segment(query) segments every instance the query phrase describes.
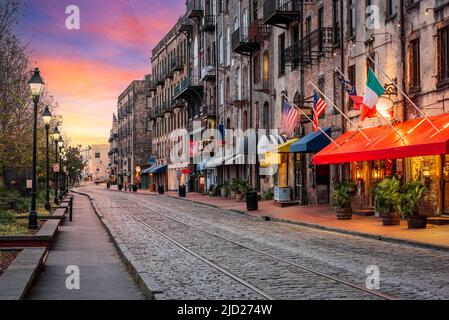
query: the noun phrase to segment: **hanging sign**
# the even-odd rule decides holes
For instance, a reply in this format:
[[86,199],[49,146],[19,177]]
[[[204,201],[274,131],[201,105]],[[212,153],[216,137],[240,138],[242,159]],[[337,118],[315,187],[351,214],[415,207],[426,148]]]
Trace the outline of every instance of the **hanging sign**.
[[56,173],[60,172],[60,170],[59,163],[55,163],[54,165],[53,163],[53,172]]
[[33,180],[29,179],[27,180],[26,181],[26,188],[28,189],[32,189],[32,181]]

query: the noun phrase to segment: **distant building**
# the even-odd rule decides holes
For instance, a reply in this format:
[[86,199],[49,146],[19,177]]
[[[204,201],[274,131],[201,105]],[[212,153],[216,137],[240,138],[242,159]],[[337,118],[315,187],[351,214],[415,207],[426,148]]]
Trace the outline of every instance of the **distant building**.
[[147,99],[148,91],[148,79],[136,80],[132,82],[118,98],[116,127],[117,131],[116,143],[118,149],[117,166],[118,183],[125,185],[132,184],[140,185],[140,171],[148,166],[148,159],[151,153],[151,129],[148,125],[147,119],[151,101]]
[[109,161],[108,154],[110,150],[110,146],[107,144],[99,144],[80,148],[81,158],[85,165],[82,174],[82,179],[90,179],[94,180],[98,179],[102,180],[107,178],[109,174],[108,171]]

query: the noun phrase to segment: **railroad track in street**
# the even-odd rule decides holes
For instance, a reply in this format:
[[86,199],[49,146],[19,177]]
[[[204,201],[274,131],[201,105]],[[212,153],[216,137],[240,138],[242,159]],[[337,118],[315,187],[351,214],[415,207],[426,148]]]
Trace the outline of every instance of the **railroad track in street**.
[[[267,293],[273,288],[265,283],[269,277],[254,274],[248,275],[248,271],[235,270],[240,263],[237,256],[243,256],[249,261],[261,260],[267,265],[263,271],[266,275],[272,270],[280,269],[289,272],[294,280],[292,284],[301,284],[301,280],[306,277],[309,282],[315,283],[323,288],[329,288],[325,285],[336,284],[341,287],[340,293],[346,290],[348,297],[359,298],[372,298],[386,300],[396,300],[395,297],[343,280],[331,275],[312,269],[312,268],[260,250],[239,242],[192,225],[145,206],[144,208],[166,221],[160,221],[139,210],[126,210],[129,216],[140,224],[156,233],[179,248],[241,284],[254,291],[265,299],[277,299],[280,294],[282,283],[278,289],[278,293]],[[226,256],[226,262],[223,257],[207,257],[215,252],[203,245],[205,236],[220,241],[212,247],[221,246],[228,250],[236,252],[236,262],[225,267],[225,262],[229,263],[235,256]],[[192,247],[205,247],[206,254],[199,252]],[[184,232],[188,229],[194,230],[194,233]],[[167,220],[171,222],[171,226],[167,224]],[[255,284],[254,278],[260,283]],[[252,281],[247,279],[253,277]],[[151,218],[151,223],[147,220]],[[155,225],[158,221],[160,225]]]

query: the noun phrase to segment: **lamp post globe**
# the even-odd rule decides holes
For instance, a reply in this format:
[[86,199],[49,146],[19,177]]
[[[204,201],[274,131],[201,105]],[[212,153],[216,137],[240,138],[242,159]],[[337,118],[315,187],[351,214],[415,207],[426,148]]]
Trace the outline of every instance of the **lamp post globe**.
[[43,113],[42,118],[45,126],[46,136],[46,188],[45,209],[48,211],[52,210],[51,209],[50,200],[50,196],[49,175],[50,171],[49,158],[49,127],[52,119],[52,115],[50,111],[49,110],[48,106],[46,106]]
[[[55,146],[55,165],[59,165],[58,155],[59,153],[58,147],[59,145],[60,133],[58,127],[55,127],[55,128],[52,134],[52,138],[54,142]],[[55,193],[54,198],[54,202],[57,206],[59,204],[58,189],[59,181],[58,183],[59,177],[59,173],[60,169],[58,170],[54,170],[54,191]]]
[[32,179],[31,202],[31,206],[29,216],[28,229],[38,229],[38,217],[36,209],[37,178],[37,121],[38,105],[41,93],[45,84],[41,76],[38,68],[36,68],[31,78],[28,82],[33,100],[34,105],[33,132],[33,149],[32,172]]

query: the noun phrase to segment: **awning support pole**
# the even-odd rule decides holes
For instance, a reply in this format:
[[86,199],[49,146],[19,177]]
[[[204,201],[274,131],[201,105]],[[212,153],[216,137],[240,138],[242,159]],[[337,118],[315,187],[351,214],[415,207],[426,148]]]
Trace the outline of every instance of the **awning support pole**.
[[[282,92],[282,95],[285,99],[289,101],[290,104],[301,112],[309,121],[313,122],[313,120],[301,109],[290,99],[284,94]],[[340,145],[325,132],[321,127],[317,126],[320,131],[334,144],[340,149]]]
[[356,124],[345,115],[343,111],[338,108],[329,97],[328,97],[316,86],[310,81],[307,83],[311,85],[327,100],[328,100],[333,107],[343,115],[345,119],[355,127],[357,131],[361,133],[370,144],[372,144],[372,142],[370,138],[359,128],[358,128]]
[[436,131],[439,134],[441,130],[436,127],[435,125],[427,116],[410,98],[395,82],[391,79],[383,69],[370,55],[366,55],[367,58],[376,65],[376,66],[386,78],[390,81],[391,81],[392,85],[396,87],[397,89],[406,99],[426,120]]
[[[394,130],[395,132],[401,139],[404,144],[407,144],[404,138],[398,130],[379,112],[377,112],[378,116],[387,123],[390,127],[390,128]],[[349,80],[338,67],[335,67],[335,71],[336,71],[345,79],[343,80],[349,81]]]

